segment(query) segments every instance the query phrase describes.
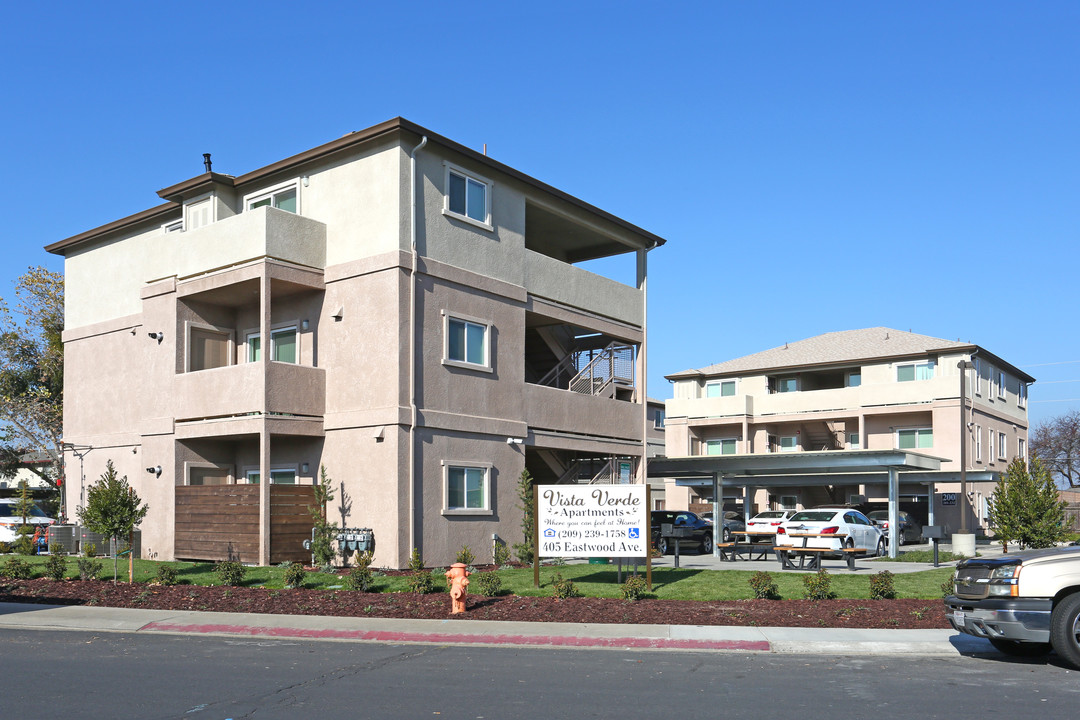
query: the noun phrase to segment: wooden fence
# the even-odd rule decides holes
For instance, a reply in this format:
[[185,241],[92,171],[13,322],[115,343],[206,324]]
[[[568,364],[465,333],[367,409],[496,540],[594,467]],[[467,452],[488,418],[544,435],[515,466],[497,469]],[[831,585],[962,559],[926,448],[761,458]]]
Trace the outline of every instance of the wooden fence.
[[[219,485],[215,486],[176,486],[174,551],[177,558],[200,560],[236,560],[247,563],[257,563],[259,559],[259,485]],[[310,561],[310,552],[303,549],[302,542],[311,536],[312,520],[307,507],[314,504],[314,487],[307,485],[270,485],[270,564],[288,561]]]

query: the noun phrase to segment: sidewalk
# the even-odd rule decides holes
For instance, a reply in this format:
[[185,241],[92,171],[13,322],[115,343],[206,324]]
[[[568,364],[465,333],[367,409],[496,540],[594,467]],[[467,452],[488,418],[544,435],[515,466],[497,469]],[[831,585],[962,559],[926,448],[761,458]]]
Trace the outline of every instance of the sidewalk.
[[950,656],[994,653],[987,641],[946,630],[888,630],[654,625],[577,624],[444,620],[416,620],[198,612],[0,603],[0,629],[53,630],[92,632],[151,633],[329,641],[350,641],[398,644],[414,643],[448,645],[654,650],[731,651],[751,653]]

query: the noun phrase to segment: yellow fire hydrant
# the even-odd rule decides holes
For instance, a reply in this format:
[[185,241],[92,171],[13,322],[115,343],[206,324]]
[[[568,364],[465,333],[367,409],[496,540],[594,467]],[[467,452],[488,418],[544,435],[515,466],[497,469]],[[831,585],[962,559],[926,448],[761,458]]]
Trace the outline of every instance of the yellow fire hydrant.
[[464,563],[454,563],[445,574],[446,577],[450,583],[451,614],[455,614],[465,612],[466,608],[466,603],[467,587],[469,583],[467,567]]

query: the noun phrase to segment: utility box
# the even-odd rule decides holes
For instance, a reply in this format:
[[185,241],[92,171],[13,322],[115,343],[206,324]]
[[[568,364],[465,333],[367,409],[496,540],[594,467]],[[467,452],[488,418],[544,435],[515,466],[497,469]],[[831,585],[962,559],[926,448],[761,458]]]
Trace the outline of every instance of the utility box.
[[928,540],[943,540],[946,534],[945,530],[945,526],[933,525],[928,525],[923,527],[922,534],[922,538]]
[[336,538],[338,545],[339,553],[344,556],[350,555],[356,552],[364,553],[374,551],[375,545],[374,534],[372,528],[343,528],[337,533]]
[[55,545],[59,545],[65,554],[76,554],[78,547],[78,527],[74,525],[53,525],[48,527],[48,545],[50,548]]
[[[114,549],[111,539],[90,531],[82,527],[77,527],[80,540],[79,551],[84,553],[91,543],[95,546],[95,554],[111,556],[114,552],[118,554],[126,552],[129,548],[128,538],[118,538]],[[137,529],[133,533],[133,553],[136,558],[141,557],[141,531]]]

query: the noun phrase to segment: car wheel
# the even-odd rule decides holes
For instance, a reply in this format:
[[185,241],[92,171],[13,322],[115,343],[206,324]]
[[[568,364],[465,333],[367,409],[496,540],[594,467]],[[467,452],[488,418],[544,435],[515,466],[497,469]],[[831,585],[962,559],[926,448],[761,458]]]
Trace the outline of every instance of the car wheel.
[[731,534],[729,529],[725,526],[722,530],[722,543],[726,543],[730,542],[730,538]]
[[854,548],[854,543],[853,539],[849,537],[844,542],[844,548],[846,549],[850,549]]
[[662,537],[656,541],[656,548],[658,552],[662,555],[667,555],[669,550],[669,542],[666,538]]
[[1052,612],[1051,618],[1050,639],[1053,648],[1062,659],[1075,668],[1080,668],[1080,593],[1074,593],[1061,600]]
[[1032,642],[1023,642],[1012,640],[993,638],[988,638],[992,646],[1001,653],[1015,657],[1040,657],[1048,654],[1052,647],[1050,643]]
[[880,537],[877,544],[876,553],[876,557],[883,557],[887,554],[886,541],[884,537]]
[[713,540],[712,533],[708,532],[704,537],[701,546],[701,550],[703,554],[712,554],[713,550]]

